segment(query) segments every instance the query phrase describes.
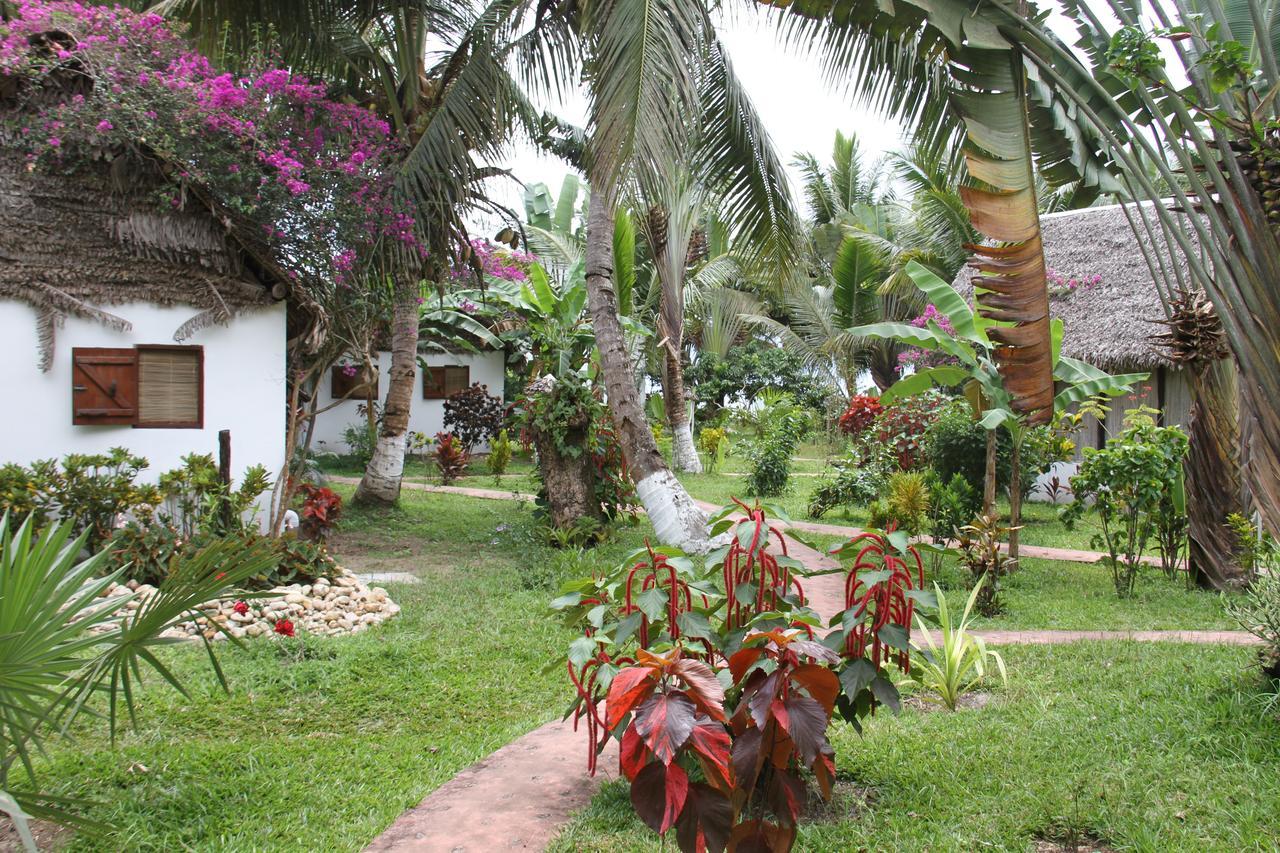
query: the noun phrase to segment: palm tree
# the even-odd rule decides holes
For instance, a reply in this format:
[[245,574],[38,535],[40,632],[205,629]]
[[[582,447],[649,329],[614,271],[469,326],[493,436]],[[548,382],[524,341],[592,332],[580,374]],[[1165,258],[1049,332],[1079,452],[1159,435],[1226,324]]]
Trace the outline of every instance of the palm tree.
[[567,69],[576,84],[579,68],[565,69],[563,55],[582,55],[581,76],[588,86],[590,126],[583,164],[592,192],[588,208],[585,265],[590,308],[609,407],[640,498],[661,541],[697,551],[707,547],[706,518],[660,456],[638,393],[619,316],[612,261],[615,210],[641,176],[658,174],[663,164],[686,163],[722,202],[724,218],[753,250],[752,262],[785,267],[793,258],[791,205],[784,171],[719,42],[704,0],[605,0],[585,8],[536,6],[538,16],[525,67],[531,81],[563,80]]
[[511,3],[498,2],[478,8],[462,0],[163,0],[154,8],[166,15],[189,21],[199,42],[209,53],[234,58],[253,54],[264,26],[272,33],[284,61],[300,71],[318,76],[358,99],[373,104],[394,129],[406,152],[394,177],[397,194],[412,211],[418,247],[384,244],[365,285],[384,297],[388,310],[391,363],[380,432],[371,459],[354,496],[357,502],[392,503],[399,497],[419,346],[419,312],[426,290],[442,288],[453,256],[465,261],[468,251],[465,213],[478,207],[494,208],[483,192],[482,181],[499,173],[479,161],[496,156],[516,122],[537,126],[524,97],[504,66]]

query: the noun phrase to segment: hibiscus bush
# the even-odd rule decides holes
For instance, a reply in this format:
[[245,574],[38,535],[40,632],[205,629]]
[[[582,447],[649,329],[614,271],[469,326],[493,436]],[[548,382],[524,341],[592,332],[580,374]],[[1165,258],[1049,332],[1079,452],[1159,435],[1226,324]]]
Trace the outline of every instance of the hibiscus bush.
[[620,771],[631,783],[631,802],[644,823],[661,834],[674,828],[681,851],[791,850],[812,780],[821,796],[829,799],[835,778],[835,755],[826,733],[835,714],[856,725],[882,703],[898,710],[899,696],[884,667],[909,668],[909,629],[922,578],[921,558],[901,534],[864,534],[834,550],[852,564],[844,569],[845,609],[831,619],[826,632],[802,589],[803,564],[788,555],[784,537],[769,523],[764,506],[735,503],[713,518],[713,533],[731,533],[729,544],[698,560],[672,549],[643,548],[613,571],[568,583],[553,605],[583,634],[571,644],[566,666],[578,696],[569,713],[588,730],[588,766],[594,773],[598,756],[610,737],[620,741]]
[[352,270],[362,253],[385,236],[418,247],[411,213],[392,201],[391,180],[397,145],[387,124],[363,106],[328,98],[325,86],[261,59],[256,69],[244,75],[227,74],[191,48],[180,32],[159,15],[60,0],[17,0],[8,20],[0,21],[0,119],[6,142],[24,153],[32,169],[61,172],[101,160],[156,164],[166,180],[157,182],[157,207],[178,210],[200,196],[223,219],[241,226],[240,237],[258,240],[260,248],[292,273],[340,280]]

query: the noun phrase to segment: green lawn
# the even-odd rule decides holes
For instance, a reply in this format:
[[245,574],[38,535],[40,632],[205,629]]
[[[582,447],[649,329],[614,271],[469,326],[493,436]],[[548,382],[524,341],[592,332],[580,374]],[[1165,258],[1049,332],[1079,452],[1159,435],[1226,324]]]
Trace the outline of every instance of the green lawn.
[[[380,514],[349,509],[334,551],[355,570],[412,571],[425,583],[389,587],[403,613],[376,631],[349,638],[255,642],[220,653],[233,693],[220,693],[198,648],[175,649],[166,657],[193,692],[184,699],[153,679],[142,701],[139,730],[125,732],[113,751],[99,723],[81,723],[74,743],[57,744],[43,767],[44,778],[57,793],[96,800],[90,816],[118,827],[105,838],[74,837],[72,850],[357,850],[403,811],[466,766],[563,711],[571,692],[559,670],[543,672],[572,638],[545,609],[560,581],[617,561],[650,531],[646,523],[620,527],[610,543],[585,554],[547,549],[527,504],[406,491],[399,508]],[[800,849],[979,849],[984,838],[996,849],[1018,849],[1029,835],[1066,816],[1124,848],[1193,849],[1206,838],[1228,839],[1223,849],[1270,849],[1260,839],[1275,839],[1278,724],[1258,722],[1233,696],[1250,688],[1251,650],[1092,644],[1055,648],[1007,648],[1013,679],[999,704],[985,711],[877,718],[864,742],[840,733],[841,770],[876,790],[878,804],[863,821],[807,829]],[[1031,561],[1007,583],[1007,612],[988,627],[1230,628],[1213,596],[1187,592],[1153,575],[1140,583],[1138,598],[1120,603],[1097,566]],[[558,850],[657,849],[630,821],[624,789],[612,785],[566,834]],[[963,578],[944,568],[942,580],[958,590]]]
[[[384,515],[348,511],[336,552],[354,569],[411,570],[425,583],[388,587],[403,612],[378,630],[345,639],[307,638],[305,644],[262,641],[222,649],[221,660],[233,690],[229,696],[218,690],[201,650],[188,646],[168,656],[193,695],[186,700],[152,677],[142,702],[139,731],[125,733],[112,751],[100,724],[81,725],[74,742],[55,746],[43,776],[59,793],[97,800],[89,815],[119,827],[105,839],[76,838],[72,850],[358,850],[400,813],[463,768],[562,711],[569,697],[562,671],[543,673],[546,662],[562,654],[571,636],[548,616],[547,603],[563,578],[590,572],[591,565],[550,551],[536,540],[530,511],[509,503],[407,492],[400,508]],[[625,528],[590,559],[615,561],[639,543],[644,528]]]
[[[1280,720],[1259,718],[1249,699],[1257,688],[1253,652],[1245,649],[1123,643],[1089,643],[1055,647],[1016,647],[1002,650],[1009,668],[1010,682],[985,709],[926,713],[908,708],[900,717],[879,713],[861,738],[841,723],[834,731],[839,776],[851,787],[869,794],[869,805],[850,817],[847,806],[832,820],[802,827],[798,851],[1029,851],[1034,837],[1086,833],[1124,851],[1276,851],[1280,843]],[[613,783],[560,836],[553,851],[645,851],[665,849],[632,815],[625,785]]]

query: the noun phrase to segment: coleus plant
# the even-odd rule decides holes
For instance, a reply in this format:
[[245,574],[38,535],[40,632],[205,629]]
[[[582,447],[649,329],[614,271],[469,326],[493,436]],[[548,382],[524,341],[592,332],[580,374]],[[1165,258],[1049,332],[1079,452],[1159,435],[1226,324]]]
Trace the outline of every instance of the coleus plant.
[[642,548],[616,568],[567,584],[553,605],[584,633],[571,644],[566,665],[577,695],[567,714],[588,728],[590,772],[610,738],[620,741],[619,770],[631,783],[631,801],[642,821],[661,834],[674,829],[681,851],[787,851],[794,845],[811,775],[822,797],[830,798],[836,761],[826,733],[835,714],[855,724],[882,703],[898,708],[898,694],[884,666],[908,667],[907,642],[921,578],[920,555],[896,532],[858,538],[836,552],[855,557],[845,573],[845,608],[825,626],[806,600],[798,577],[817,574],[786,553],[786,540],[767,518],[778,510],[734,502],[712,519],[712,535],[729,534],[729,542],[699,561],[673,549]]

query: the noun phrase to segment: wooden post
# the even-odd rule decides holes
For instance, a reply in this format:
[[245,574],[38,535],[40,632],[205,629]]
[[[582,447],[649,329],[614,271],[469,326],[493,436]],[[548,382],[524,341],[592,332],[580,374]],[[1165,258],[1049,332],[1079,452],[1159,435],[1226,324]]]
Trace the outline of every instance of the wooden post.
[[231,487],[231,431],[225,429],[218,432],[219,481],[224,488],[220,510],[220,525],[224,533],[230,531],[232,526],[230,497]]

